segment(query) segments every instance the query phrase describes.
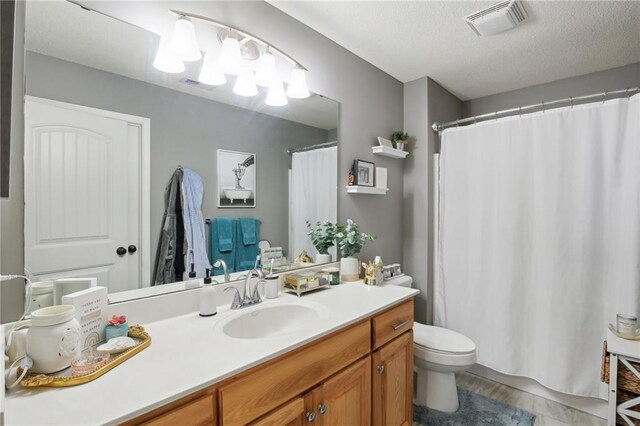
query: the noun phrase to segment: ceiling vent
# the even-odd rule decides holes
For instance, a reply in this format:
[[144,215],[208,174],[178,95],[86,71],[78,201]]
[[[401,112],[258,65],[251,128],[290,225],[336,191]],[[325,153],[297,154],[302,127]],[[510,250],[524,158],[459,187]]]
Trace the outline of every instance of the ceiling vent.
[[465,17],[465,20],[478,36],[487,36],[497,34],[510,29],[514,28],[527,19],[528,16],[522,4],[519,0],[508,0],[496,4],[490,7]]
[[184,77],[179,80],[180,84],[181,83],[189,86],[211,91],[216,87],[214,86],[205,84],[200,82],[196,80],[191,79],[187,77]]

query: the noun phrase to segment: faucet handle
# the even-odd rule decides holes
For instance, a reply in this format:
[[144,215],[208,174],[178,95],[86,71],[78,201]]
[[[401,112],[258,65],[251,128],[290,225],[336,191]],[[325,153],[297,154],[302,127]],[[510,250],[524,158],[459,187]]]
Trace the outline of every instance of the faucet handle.
[[262,300],[259,293],[259,284],[263,284],[266,285],[266,281],[264,279],[260,279],[255,285],[251,297],[251,303],[253,304],[257,304],[262,302]]
[[223,291],[226,292],[230,290],[235,290],[235,294],[230,308],[233,310],[241,308],[243,305],[239,291],[237,288],[230,286],[232,287],[228,287]]

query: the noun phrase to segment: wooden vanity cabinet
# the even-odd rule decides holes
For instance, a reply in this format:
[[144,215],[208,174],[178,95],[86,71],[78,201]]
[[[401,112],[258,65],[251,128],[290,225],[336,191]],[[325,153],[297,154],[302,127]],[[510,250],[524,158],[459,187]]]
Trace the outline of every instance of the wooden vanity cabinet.
[[413,373],[413,301],[409,300],[396,305],[385,311],[315,341],[282,356],[125,423],[129,425],[144,424],[158,426],[219,425],[224,426],[249,425],[266,426],[351,426],[382,425],[391,426],[410,425],[412,421]]

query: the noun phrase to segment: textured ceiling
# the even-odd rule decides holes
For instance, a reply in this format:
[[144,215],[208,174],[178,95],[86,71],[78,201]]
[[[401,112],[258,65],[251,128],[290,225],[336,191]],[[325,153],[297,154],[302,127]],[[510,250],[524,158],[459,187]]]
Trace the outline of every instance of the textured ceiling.
[[[188,86],[178,81],[184,77],[197,79],[201,62],[187,63],[187,72],[180,74],[168,74],[155,70],[152,65],[159,39],[158,35],[141,28],[98,13],[87,11],[67,1],[28,1],[26,8],[26,49],[35,52],[142,81],[269,115],[328,130],[338,128],[338,102],[316,95],[303,99],[290,99],[288,105],[283,107],[271,107],[263,103],[267,90],[261,89],[259,95],[254,97],[241,97],[232,92],[234,77],[229,77],[226,85],[207,89]],[[221,48],[210,26],[197,26],[201,48],[213,52]],[[290,66],[279,64],[282,77],[287,79]],[[160,7],[160,18],[169,17],[165,7]]]
[[624,65],[640,61],[640,1],[522,1],[530,18],[514,30],[488,37],[478,37],[462,19],[467,15],[497,2],[473,1],[454,2],[450,1],[294,1],[266,0],[271,4],[401,81],[406,82],[426,76],[434,79],[461,99],[466,100]]

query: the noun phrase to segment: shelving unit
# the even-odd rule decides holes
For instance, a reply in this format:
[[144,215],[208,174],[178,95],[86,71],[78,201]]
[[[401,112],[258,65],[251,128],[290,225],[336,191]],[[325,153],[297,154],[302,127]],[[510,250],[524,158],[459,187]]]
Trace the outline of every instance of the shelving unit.
[[398,159],[405,159],[409,152],[385,146],[373,146],[372,149],[373,154]]
[[346,186],[347,193],[360,194],[381,195],[385,195],[389,189],[387,188],[368,187],[362,186]]

